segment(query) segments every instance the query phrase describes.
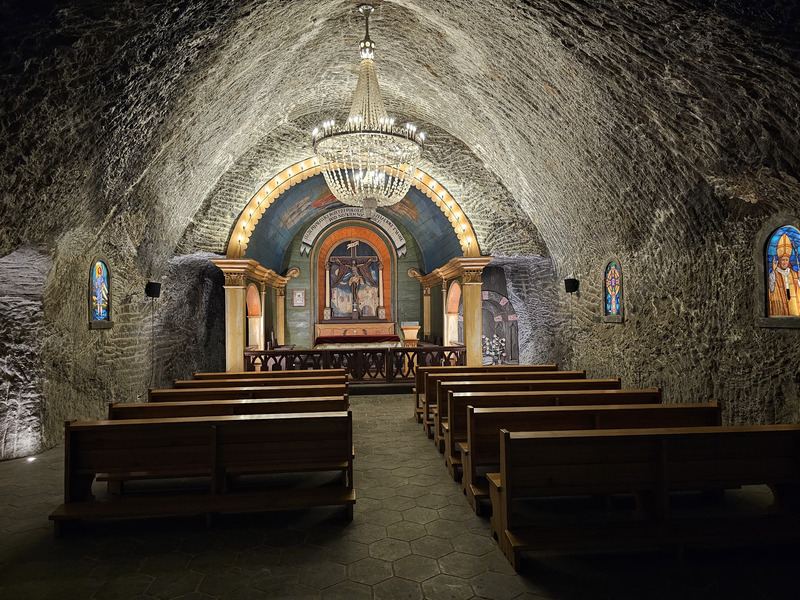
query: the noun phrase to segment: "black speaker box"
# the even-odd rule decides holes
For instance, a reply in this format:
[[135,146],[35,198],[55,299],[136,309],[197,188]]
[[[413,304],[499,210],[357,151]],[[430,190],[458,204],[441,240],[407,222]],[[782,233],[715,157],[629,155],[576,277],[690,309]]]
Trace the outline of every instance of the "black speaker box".
[[161,284],[158,282],[148,282],[145,287],[145,292],[147,297],[154,298],[158,298],[160,295]]
[[579,287],[579,281],[576,279],[564,279],[565,289],[566,293],[573,293],[578,291]]

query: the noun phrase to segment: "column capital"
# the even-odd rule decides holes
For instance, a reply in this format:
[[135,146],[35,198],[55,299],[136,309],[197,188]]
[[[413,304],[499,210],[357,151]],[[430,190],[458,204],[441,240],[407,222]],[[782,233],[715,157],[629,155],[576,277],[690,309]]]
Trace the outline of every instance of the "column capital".
[[245,287],[246,282],[246,278],[244,274],[240,273],[225,273],[225,287],[237,287],[241,288]]
[[276,288],[276,292],[278,297],[285,297],[285,291],[286,291],[285,287],[279,287],[281,288]]
[[[237,286],[244,286],[248,280],[262,284],[268,287],[274,288],[285,287],[290,278],[299,274],[299,269],[296,268],[290,269],[286,276],[281,276],[271,269],[267,269],[260,265],[257,260],[249,259],[211,259],[212,262],[223,271],[226,279],[226,285]],[[295,269],[296,274],[292,273]],[[232,283],[228,283],[229,279]]]
[[423,295],[426,296],[430,296],[431,294],[431,288],[426,286],[423,286]]
[[446,283],[448,281],[462,277],[465,284],[476,283],[480,283],[481,272],[493,258],[492,256],[479,256],[477,257],[457,257],[452,259],[446,264],[434,270],[429,274],[424,276],[420,280],[421,284],[432,286]]
[[470,269],[464,271],[462,280],[464,285],[477,284],[482,284],[482,269],[476,270]]

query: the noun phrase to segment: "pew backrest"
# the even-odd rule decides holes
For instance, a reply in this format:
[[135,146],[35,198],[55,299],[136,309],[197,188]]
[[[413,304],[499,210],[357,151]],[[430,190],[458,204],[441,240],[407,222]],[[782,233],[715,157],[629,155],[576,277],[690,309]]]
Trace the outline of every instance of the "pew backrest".
[[473,384],[481,389],[494,386],[497,382],[573,380],[586,380],[586,373],[583,369],[576,371],[515,372],[499,374],[489,373],[474,373],[456,374],[446,374],[429,381],[433,392],[432,397],[437,405],[440,417],[447,418],[447,395],[453,388],[463,392],[467,388],[471,389]]
[[129,403],[109,403],[108,420],[172,418],[179,418],[195,416],[295,413],[345,411],[350,407],[347,395],[338,397],[256,399],[189,402],[160,402],[127,404]]
[[339,384],[343,384],[347,382],[347,378],[343,375],[331,375],[333,376],[302,378],[295,377],[285,378],[280,378],[276,377],[268,378],[242,378],[220,379],[178,380],[173,380],[173,389],[185,389],[233,387],[281,386],[311,384],[316,385]]
[[267,379],[272,378],[311,378],[337,376],[346,376],[346,369],[310,369],[308,370],[261,371],[225,372],[197,372],[193,373],[193,379],[199,380],[204,379],[242,379],[263,378]]
[[65,503],[85,500],[91,497],[91,483],[97,473],[119,474],[146,472],[156,477],[161,473],[183,473],[187,476],[211,476],[211,493],[217,493],[226,475],[238,472],[268,473],[313,470],[314,464],[335,465],[335,469],[349,469],[352,476],[352,416],[350,412],[338,412],[268,415],[254,417],[249,415],[82,422],[67,422],[65,428]]
[[499,433],[504,429],[510,432],[591,429],[625,429],[721,426],[721,411],[717,402],[686,404],[654,404],[524,407],[467,407],[467,432],[466,445],[470,458],[472,467],[498,465],[500,456]]
[[577,380],[583,386],[586,382],[599,381],[600,389],[567,389],[563,388],[555,390],[516,390],[504,391],[493,389],[464,392],[449,391],[447,400],[448,410],[448,433],[445,439],[447,443],[445,450],[451,456],[458,456],[457,444],[467,441],[467,406],[472,405],[476,408],[542,406],[557,406],[611,404],[659,404],[663,398],[659,388],[623,390],[617,388],[601,389],[610,381],[612,386],[620,380],[588,380]]
[[418,393],[423,395],[426,391],[426,378],[428,374],[438,374],[466,372],[478,373],[491,372],[500,373],[514,371],[529,371],[533,372],[548,371],[557,371],[557,364],[526,365],[496,365],[474,366],[458,365],[460,366],[429,366],[417,367],[415,383]]
[[227,400],[265,398],[295,398],[329,396],[342,396],[348,394],[348,384],[324,384],[320,385],[304,384],[302,385],[270,386],[257,386],[186,389],[151,389],[148,393],[148,402],[157,402]]
[[531,432],[500,431],[500,477],[503,499],[501,509],[505,526],[509,530],[515,524],[512,508],[515,499],[536,497],[651,492],[658,496],[654,506],[667,510],[666,493],[676,490],[717,490],[753,484],[796,487],[800,482],[800,472],[797,467],[800,456],[800,425],[772,425],[768,426],[729,426],[647,429],[626,429]]

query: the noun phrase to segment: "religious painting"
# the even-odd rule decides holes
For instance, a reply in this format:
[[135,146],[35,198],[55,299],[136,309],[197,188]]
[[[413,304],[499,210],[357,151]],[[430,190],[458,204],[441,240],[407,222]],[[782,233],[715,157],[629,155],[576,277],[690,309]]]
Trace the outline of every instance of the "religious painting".
[[800,316],[800,285],[798,281],[798,274],[800,270],[800,231],[793,226],[783,226],[776,230],[770,237],[766,247],[766,261],[768,308],[768,317]]
[[331,299],[331,314],[333,318],[345,318],[376,317],[379,304],[379,258],[376,251],[367,243],[359,240],[349,240],[338,245],[332,252],[328,260]]
[[90,281],[90,309],[91,321],[110,321],[109,274],[107,266],[103,261],[96,261],[93,266]]
[[621,302],[622,288],[622,282],[620,269],[616,261],[611,261],[607,266],[605,272],[604,284],[605,292],[605,316],[621,316],[622,312]]

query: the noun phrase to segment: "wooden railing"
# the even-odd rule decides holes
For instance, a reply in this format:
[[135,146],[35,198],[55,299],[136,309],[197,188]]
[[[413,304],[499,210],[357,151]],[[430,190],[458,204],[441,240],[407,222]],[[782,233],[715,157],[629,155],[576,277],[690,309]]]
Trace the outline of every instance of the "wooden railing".
[[349,349],[306,350],[286,349],[244,352],[245,370],[249,371],[262,370],[300,370],[338,368],[344,368],[354,382],[412,382],[415,377],[417,365],[424,366],[449,365],[464,365],[466,360],[466,349],[462,346],[419,346],[403,348]]

